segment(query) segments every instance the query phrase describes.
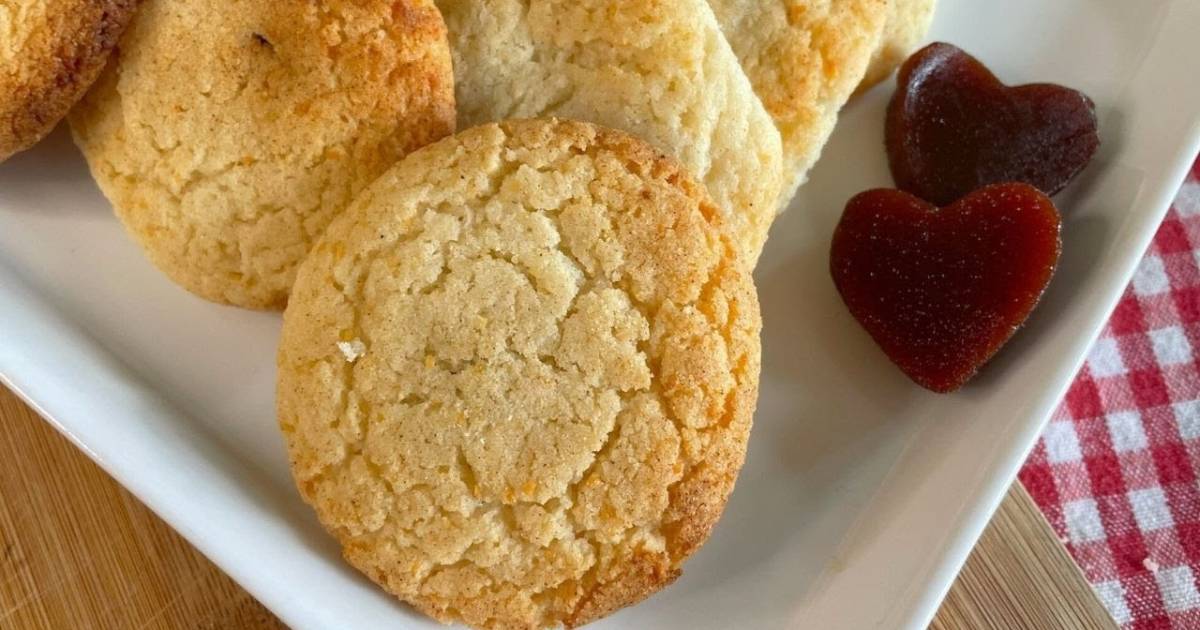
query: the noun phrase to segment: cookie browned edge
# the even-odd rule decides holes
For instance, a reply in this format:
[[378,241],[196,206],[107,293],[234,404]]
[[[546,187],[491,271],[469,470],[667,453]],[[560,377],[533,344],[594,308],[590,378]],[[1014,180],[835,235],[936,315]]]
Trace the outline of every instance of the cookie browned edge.
[[97,0],[84,2],[83,16],[69,19],[77,27],[73,32],[57,34],[51,40],[52,49],[43,53],[46,57],[20,60],[23,65],[36,68],[31,81],[23,85],[0,85],[0,137],[0,162],[34,145],[49,133],[83,95],[99,75],[136,10],[141,0]]
[[674,565],[665,571],[658,561],[657,554],[645,552],[628,559],[619,578],[603,584],[577,605],[565,622],[568,629],[583,626],[628,606],[639,603],[673,583],[682,573],[682,564],[706,542],[723,513],[744,463],[753,417],[757,404],[761,362],[759,339],[761,323],[757,292],[750,276],[739,279],[740,251],[734,243],[720,212],[714,208],[706,190],[673,159],[629,141],[627,134],[600,127],[594,143],[628,151],[629,167],[652,177],[660,177],[679,185],[689,197],[700,199],[699,211],[722,232],[722,244],[725,250],[720,267],[713,272],[715,282],[737,297],[737,304],[751,304],[752,333],[747,335],[740,315],[731,316],[726,336],[730,355],[744,357],[734,369],[737,386],[728,395],[722,416],[715,423],[724,433],[705,448],[704,459],[691,473],[672,485],[663,527],[667,540],[667,553]]

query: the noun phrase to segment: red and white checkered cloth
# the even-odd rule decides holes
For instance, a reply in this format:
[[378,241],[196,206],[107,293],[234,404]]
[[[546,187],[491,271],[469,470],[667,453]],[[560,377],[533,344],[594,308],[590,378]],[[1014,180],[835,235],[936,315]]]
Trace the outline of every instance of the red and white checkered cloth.
[[1200,163],[1198,159],[1114,314],[1020,474],[1020,478],[1081,567],[1110,612],[1124,628],[1139,630],[1200,630],[1200,416]]

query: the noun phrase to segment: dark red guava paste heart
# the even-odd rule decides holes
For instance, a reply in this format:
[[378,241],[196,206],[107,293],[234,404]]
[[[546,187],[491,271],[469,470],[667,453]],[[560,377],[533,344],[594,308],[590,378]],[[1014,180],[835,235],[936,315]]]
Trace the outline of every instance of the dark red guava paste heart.
[[1031,313],[1051,278],[1060,253],[1060,215],[1050,198],[1027,184],[988,185],[942,210],[906,192],[890,189],[871,190],[851,198],[833,235],[830,261],[834,283],[852,314],[888,356],[911,380],[935,392],[950,392],[960,387],[1006,343]]
[[978,60],[951,44],[933,43],[914,54],[903,64],[898,75],[898,87],[889,106],[886,123],[886,144],[890,167],[897,187],[938,205],[946,205],[985,185],[1006,182],[1025,182],[1050,195],[1057,193],[1088,164],[1100,145],[1094,103],[1081,92],[1053,84],[1034,84],[1010,87],[1003,84]]

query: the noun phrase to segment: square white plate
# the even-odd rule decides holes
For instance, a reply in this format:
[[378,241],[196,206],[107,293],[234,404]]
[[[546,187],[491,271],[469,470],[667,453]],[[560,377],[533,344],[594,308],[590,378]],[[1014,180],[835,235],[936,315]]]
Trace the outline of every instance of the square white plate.
[[[918,389],[890,365],[843,308],[826,271],[829,236],[845,202],[856,191],[890,184],[882,148],[882,121],[891,82],[850,106],[807,187],[775,228],[758,272],[765,323],[762,392],[747,464],[722,523],[674,587],[600,623],[596,627],[685,628],[920,628],[931,617],[1116,301],[1197,151],[1200,134],[1200,74],[1196,70],[1195,41],[1200,35],[1200,3],[1195,0],[942,0],[932,38],[957,43],[986,61],[1006,82],[1056,81],[1084,90],[1098,102],[1104,144],[1098,159],[1059,200],[1066,218],[1061,269],[1029,325],[973,383],[958,393],[942,397]],[[292,488],[273,416],[273,356],[280,317],[208,304],[176,288],[148,265],[113,217],[62,131],[36,149],[0,166],[0,376],[101,465],[292,626],[299,628],[436,627],[387,597],[347,567]]]

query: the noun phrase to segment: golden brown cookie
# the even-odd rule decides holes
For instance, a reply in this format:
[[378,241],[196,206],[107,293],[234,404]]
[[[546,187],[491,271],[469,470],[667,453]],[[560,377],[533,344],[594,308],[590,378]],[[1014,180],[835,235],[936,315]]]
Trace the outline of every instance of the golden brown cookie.
[[839,112],[863,77],[873,52],[878,48],[887,13],[887,0],[709,0],[724,32],[757,93],[779,129],[783,143],[784,184],[779,204],[786,206],[807,177],[835,126]]
[[451,64],[444,24],[430,0],[171,0],[146,3],[122,39],[118,54],[87,97],[71,114],[72,127],[95,176],[122,221],[153,262],[179,284],[207,299],[248,307],[283,307],[298,265],[325,227],[367,184],[410,151],[452,132],[455,120]]
[[890,0],[887,22],[885,26],[881,45],[875,52],[862,83],[858,89],[859,92],[865,91],[889,76],[918,46],[924,39],[932,22],[935,6],[935,0]]
[[754,287],[719,211],[698,184],[675,163],[628,134],[584,123],[537,119],[479,126],[411,154],[378,180],[330,227],[302,266],[285,317],[279,356],[278,412],[297,486],[355,567],[389,591],[436,619],[492,628],[578,626],[642,599],[673,581],[720,516],[742,463],[757,393],[760,319]]
[[677,160],[702,183],[727,216],[751,263],[756,262],[777,210],[782,178],[779,135],[755,94],[705,0],[435,0],[446,18],[454,57],[460,128],[504,119],[555,116],[589,121],[632,133]]
[[133,15],[138,0],[0,0],[0,147],[0,162],[34,144],[51,131],[81,97],[103,69],[110,53]]

